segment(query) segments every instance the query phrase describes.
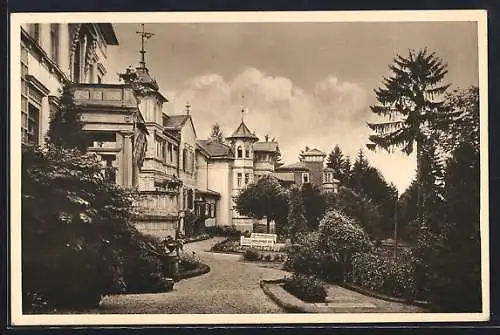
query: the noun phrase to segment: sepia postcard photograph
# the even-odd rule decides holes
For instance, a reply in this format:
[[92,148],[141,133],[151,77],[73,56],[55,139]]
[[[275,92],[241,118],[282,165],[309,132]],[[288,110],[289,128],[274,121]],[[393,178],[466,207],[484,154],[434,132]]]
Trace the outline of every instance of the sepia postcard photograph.
[[488,89],[486,11],[440,11],[61,13],[11,13],[10,100],[11,184],[10,251],[11,317],[13,325],[121,325],[355,323],[483,321],[489,320],[488,167]]

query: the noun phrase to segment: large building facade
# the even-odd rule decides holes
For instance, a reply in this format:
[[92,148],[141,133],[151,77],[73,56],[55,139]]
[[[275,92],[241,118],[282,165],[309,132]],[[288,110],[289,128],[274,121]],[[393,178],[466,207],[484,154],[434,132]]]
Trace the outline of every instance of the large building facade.
[[240,214],[235,208],[235,200],[243,189],[264,175],[274,174],[284,185],[312,182],[326,191],[335,191],[337,182],[333,179],[333,173],[324,167],[324,153],[314,150],[304,153],[302,161],[296,164],[279,166],[280,153],[278,143],[267,138],[263,142],[248,128],[243,119],[224,143],[215,139],[199,139],[188,105],[184,111],[176,111],[173,115],[166,112],[167,97],[160,93],[159,85],[151,76],[144,57],[145,51],[141,50],[142,57],[137,67],[126,69],[122,76],[124,84],[107,84],[107,49],[119,45],[112,24],[26,24],[21,27],[21,142],[25,145],[40,145],[44,143],[51,116],[59,106],[60,89],[69,86],[77,110],[81,113],[85,131],[89,137],[89,149],[101,157],[104,169],[114,172],[109,175],[110,180],[123,186],[137,188],[142,195],[137,203],[141,213],[136,220],[136,227],[145,233],[163,238],[184,231],[186,213],[190,212],[203,219],[206,226],[233,226],[242,231],[252,231],[259,221]]

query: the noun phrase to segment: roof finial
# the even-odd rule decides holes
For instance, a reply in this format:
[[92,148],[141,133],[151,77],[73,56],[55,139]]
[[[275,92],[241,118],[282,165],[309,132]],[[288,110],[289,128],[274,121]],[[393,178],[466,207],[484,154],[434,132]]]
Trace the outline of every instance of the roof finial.
[[241,119],[243,123],[244,121],[245,105],[244,98],[245,100],[245,96],[243,95],[241,97],[242,101],[242,105],[241,112],[242,114]]
[[190,112],[191,106],[189,102],[190,101],[188,101],[185,106],[187,115],[190,115]]
[[144,28],[144,24],[141,24],[141,31],[136,31],[136,33],[141,35],[141,50],[139,51],[141,55],[141,59],[140,64],[142,68],[145,68],[145,54],[146,52],[144,48],[144,43],[145,39],[147,39],[151,38],[154,34],[149,32],[146,32]]

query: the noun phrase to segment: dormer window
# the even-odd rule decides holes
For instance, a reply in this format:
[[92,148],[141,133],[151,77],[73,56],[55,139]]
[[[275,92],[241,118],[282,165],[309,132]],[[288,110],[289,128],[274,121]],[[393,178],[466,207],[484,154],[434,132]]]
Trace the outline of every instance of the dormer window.
[[237,156],[238,158],[242,158],[243,157],[243,153],[242,148],[240,145],[237,149]]

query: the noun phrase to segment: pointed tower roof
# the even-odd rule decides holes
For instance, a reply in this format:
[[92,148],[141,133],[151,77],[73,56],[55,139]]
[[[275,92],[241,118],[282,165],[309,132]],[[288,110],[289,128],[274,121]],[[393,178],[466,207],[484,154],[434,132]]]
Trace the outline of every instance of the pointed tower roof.
[[229,139],[239,139],[237,138],[244,139],[249,139],[253,141],[257,141],[259,140],[257,136],[251,132],[247,126],[245,124],[243,120],[242,120],[240,124],[234,133],[229,137],[226,138]]

